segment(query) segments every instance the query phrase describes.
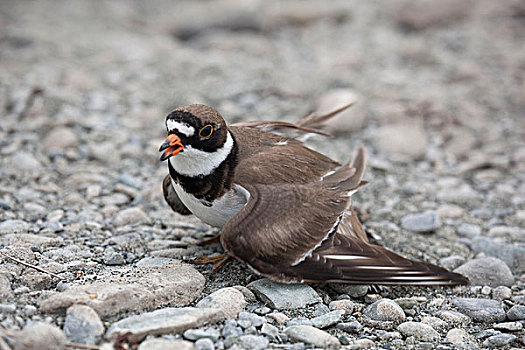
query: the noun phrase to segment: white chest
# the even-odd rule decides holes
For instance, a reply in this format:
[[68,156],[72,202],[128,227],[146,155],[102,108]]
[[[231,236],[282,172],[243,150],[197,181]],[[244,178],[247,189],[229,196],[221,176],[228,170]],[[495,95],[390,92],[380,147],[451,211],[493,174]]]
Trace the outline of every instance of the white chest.
[[249,198],[250,194],[241,185],[234,185],[233,188],[222,197],[212,202],[209,202],[196,198],[191,194],[186,193],[178,184],[172,181],[173,186],[182,203],[197,217],[204,222],[212,226],[221,227],[229,221],[237,212],[243,208]]

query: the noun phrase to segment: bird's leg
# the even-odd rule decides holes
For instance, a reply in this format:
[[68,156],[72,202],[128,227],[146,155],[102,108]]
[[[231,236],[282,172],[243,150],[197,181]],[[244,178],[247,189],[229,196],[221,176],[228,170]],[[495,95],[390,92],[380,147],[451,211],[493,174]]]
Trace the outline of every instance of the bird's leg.
[[194,260],[190,262],[198,265],[208,264],[212,263],[213,264],[212,273],[215,273],[227,263],[232,260],[232,258],[229,254],[225,253],[226,254],[222,254],[210,257],[200,256],[202,257],[198,257]]
[[212,237],[213,238],[206,239],[197,244],[201,246],[202,246],[211,244],[216,243],[220,241],[220,234],[217,234]]

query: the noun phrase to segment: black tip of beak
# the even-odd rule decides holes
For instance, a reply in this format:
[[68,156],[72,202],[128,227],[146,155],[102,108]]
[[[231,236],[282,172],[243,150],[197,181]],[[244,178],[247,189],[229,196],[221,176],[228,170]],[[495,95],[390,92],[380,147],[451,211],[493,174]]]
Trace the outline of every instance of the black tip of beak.
[[165,150],[169,147],[170,147],[170,142],[171,141],[167,140],[160,146],[159,151],[160,152],[161,152]]

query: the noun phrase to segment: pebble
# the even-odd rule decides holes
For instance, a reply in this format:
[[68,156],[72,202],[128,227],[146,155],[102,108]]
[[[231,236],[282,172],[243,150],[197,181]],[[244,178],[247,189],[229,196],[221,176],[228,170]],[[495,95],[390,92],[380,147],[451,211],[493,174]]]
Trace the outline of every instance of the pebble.
[[403,310],[397,303],[392,300],[388,299],[381,299],[366,307],[363,313],[364,316],[377,321],[389,321],[400,322],[405,320],[406,316]]
[[440,265],[445,268],[449,270],[452,270],[456,268],[465,263],[465,258],[457,255],[452,255],[454,256],[451,256],[440,259]]
[[73,342],[82,344],[95,345],[101,337],[104,332],[104,327],[97,313],[91,308],[89,306],[76,304],[67,309],[66,316],[63,329],[66,336]]
[[511,298],[512,294],[512,293],[511,289],[505,286],[498,286],[492,290],[492,295],[493,299],[500,300],[506,300]]
[[446,202],[464,206],[471,205],[476,202],[482,199],[481,195],[477,192],[467,185],[463,185],[458,188],[446,188],[439,190],[436,196],[439,200]]
[[141,208],[135,207],[127,208],[117,213],[113,221],[113,225],[118,227],[126,225],[141,224],[147,223],[150,221],[148,217]]
[[465,237],[469,237],[471,238],[480,235],[482,231],[481,227],[478,225],[466,223],[462,223],[457,229],[457,234],[460,236]]
[[270,324],[266,323],[264,323],[261,328],[261,333],[270,337],[271,340],[276,339],[279,333],[279,329],[276,327]]
[[292,326],[285,329],[284,332],[292,341],[297,342],[301,342],[323,348],[329,348],[333,347],[337,348],[341,346],[339,340],[335,337],[326,332],[311,326],[299,325],[295,326]]
[[0,235],[18,233],[28,233],[30,229],[30,224],[22,220],[19,220],[15,219],[13,220],[8,220],[1,222],[0,223]]
[[354,285],[346,284],[334,283],[329,286],[335,291],[341,294],[345,294],[353,298],[358,298],[362,297],[366,295],[369,289],[369,285]]
[[238,343],[241,347],[241,349],[252,350],[262,350],[267,349],[269,344],[269,340],[265,337],[264,336],[250,335],[243,335],[238,338]]
[[277,309],[293,309],[302,308],[306,306],[320,302],[321,298],[313,288],[306,284],[287,284],[275,282],[268,279],[260,279],[249,284],[248,288],[253,291],[258,298],[272,308]]
[[17,337],[16,342],[15,350],[65,350],[67,342],[66,336],[64,334],[58,327],[44,322],[29,322],[23,329],[19,336]]
[[491,257],[487,257],[485,258],[480,258],[472,260],[457,268],[453,271],[463,275],[468,278],[471,284],[475,285],[495,287],[502,286],[512,286],[514,282],[513,274],[505,262],[499,259]]
[[194,350],[194,347],[192,343],[187,341],[181,340],[169,339],[157,338],[149,339],[145,341],[140,344],[137,350]]
[[232,287],[226,287],[218,290],[207,296],[197,303],[196,307],[203,308],[216,308],[221,310],[225,317],[229,318],[233,317],[237,317],[238,314],[246,308],[246,302],[242,293],[236,289]]
[[497,334],[499,335],[494,335],[489,337],[483,342],[483,346],[488,347],[503,347],[508,345],[515,341],[518,338],[514,335],[510,334]]
[[505,320],[506,315],[501,302],[496,300],[475,298],[454,298],[451,303],[458,308],[458,310],[471,318],[476,322],[485,322],[489,323],[494,322],[499,322]]
[[395,302],[404,310],[412,309],[421,303],[423,303],[427,301],[427,297],[406,297],[402,298],[397,298],[393,301]]
[[411,214],[404,216],[401,220],[401,226],[406,229],[410,231],[423,233],[428,232],[434,231],[442,225],[440,217],[437,211],[431,211],[425,213]]
[[459,312],[448,310],[442,310],[437,313],[437,316],[452,325],[459,326],[466,326],[472,322],[470,321],[472,321],[470,317]]
[[195,341],[194,346],[195,350],[215,350],[214,342],[211,339],[207,338],[202,338]]
[[224,319],[224,315],[219,309],[211,308],[197,308],[193,307],[173,308],[169,307],[132,316],[122,319],[112,324],[106,333],[106,338],[112,338],[117,335],[131,332],[139,339],[143,338],[148,335],[153,335],[173,333],[178,334],[182,333],[188,329],[197,328],[204,325],[213,323]]
[[290,318],[286,315],[282,313],[278,312],[274,312],[267,314],[267,318],[268,317],[276,322],[281,325],[286,323],[289,319]]
[[34,171],[39,169],[43,166],[41,162],[35,157],[33,153],[25,151],[18,151],[12,155],[9,164],[15,169],[23,171]]
[[207,338],[213,340],[211,341],[216,341],[220,338],[220,333],[217,329],[213,328],[207,328],[203,329],[190,329],[186,330],[183,334],[184,338],[193,341],[195,341],[202,338]]
[[472,239],[471,248],[476,254],[480,253],[500,259],[506,263],[513,270],[518,273],[525,273],[525,259],[522,258],[525,256],[525,247],[503,243],[487,237],[479,236]]
[[525,320],[525,306],[523,305],[514,305],[508,310],[507,315],[508,319],[512,321],[523,320]]
[[329,309],[332,310],[344,310],[346,315],[352,314],[355,305],[354,302],[348,299],[344,299],[342,300],[336,300],[329,303]]
[[338,327],[337,328],[349,333],[359,333],[363,328],[363,327],[360,322],[356,321],[351,321],[353,322],[338,323],[336,327]]
[[441,205],[437,210],[441,218],[457,218],[462,216],[464,211],[463,210],[460,206],[455,205],[451,204],[444,204],[446,205]]
[[445,0],[441,2],[441,6],[432,1],[406,2],[401,3],[401,7],[395,12],[394,16],[399,25],[409,30],[416,31],[420,31],[428,29],[432,27],[439,27],[449,25],[459,21],[468,15],[471,11],[471,1],[459,2],[452,0]]
[[[467,332],[463,329],[459,328],[454,328],[450,330],[449,330],[446,335],[446,340],[448,341],[456,347],[460,349],[465,349],[469,348],[469,344],[471,344],[472,343],[470,337]],[[470,348],[474,348],[471,345]]]
[[405,337],[413,336],[419,340],[422,341],[437,342],[440,338],[439,333],[430,326],[426,324],[419,322],[414,322],[410,321],[406,322],[400,324],[397,328],[398,331],[402,333]]
[[67,127],[57,127],[48,132],[46,136],[42,142],[42,148],[46,153],[50,153],[56,151],[63,151],[69,148],[75,147],[79,144],[79,140],[77,136],[74,131]]
[[396,155],[403,155],[415,160],[422,159],[425,155],[428,144],[428,136],[421,123],[411,122],[400,122],[396,124],[384,125],[380,127],[375,138],[378,148],[382,150],[383,152]]
[[507,331],[511,332],[520,331],[523,329],[523,324],[520,322],[505,322],[503,323],[494,324],[493,327],[493,328],[497,330]]
[[439,318],[431,316],[426,316],[421,319],[421,323],[426,324],[430,326],[437,331],[440,332],[444,331],[448,326],[447,322],[446,322]]
[[310,319],[312,326],[323,329],[333,325],[341,321],[346,312],[343,310],[336,310],[327,313],[323,315]]
[[372,340],[365,338],[357,340],[350,346],[350,349],[370,349],[375,347],[375,343]]

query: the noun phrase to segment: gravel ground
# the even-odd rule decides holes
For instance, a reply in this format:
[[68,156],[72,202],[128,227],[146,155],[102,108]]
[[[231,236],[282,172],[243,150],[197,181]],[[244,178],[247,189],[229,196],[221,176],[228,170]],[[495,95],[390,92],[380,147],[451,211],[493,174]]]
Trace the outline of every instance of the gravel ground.
[[[321,348],[442,349],[525,348],[525,40],[525,7],[522,1],[319,1],[85,1],[0,1],[0,349],[73,349],[84,343],[87,349],[178,349],[302,349]],[[367,147],[370,157],[365,179],[371,182],[354,196],[367,230],[378,242],[406,256],[456,269],[471,279],[471,286],[450,288],[373,287],[330,285],[277,285],[255,275],[234,261],[213,275],[210,266],[187,265],[194,257],[222,252],[218,244],[202,247],[195,244],[217,232],[194,218],[175,215],[162,200],[160,181],[168,171],[156,152],[165,135],[164,116],[176,106],[202,102],[218,109],[228,122],[262,119],[295,121],[312,111],[324,112],[354,99],[359,102],[335,126],[337,139],[312,139],[309,145],[343,162],[360,143]]]

